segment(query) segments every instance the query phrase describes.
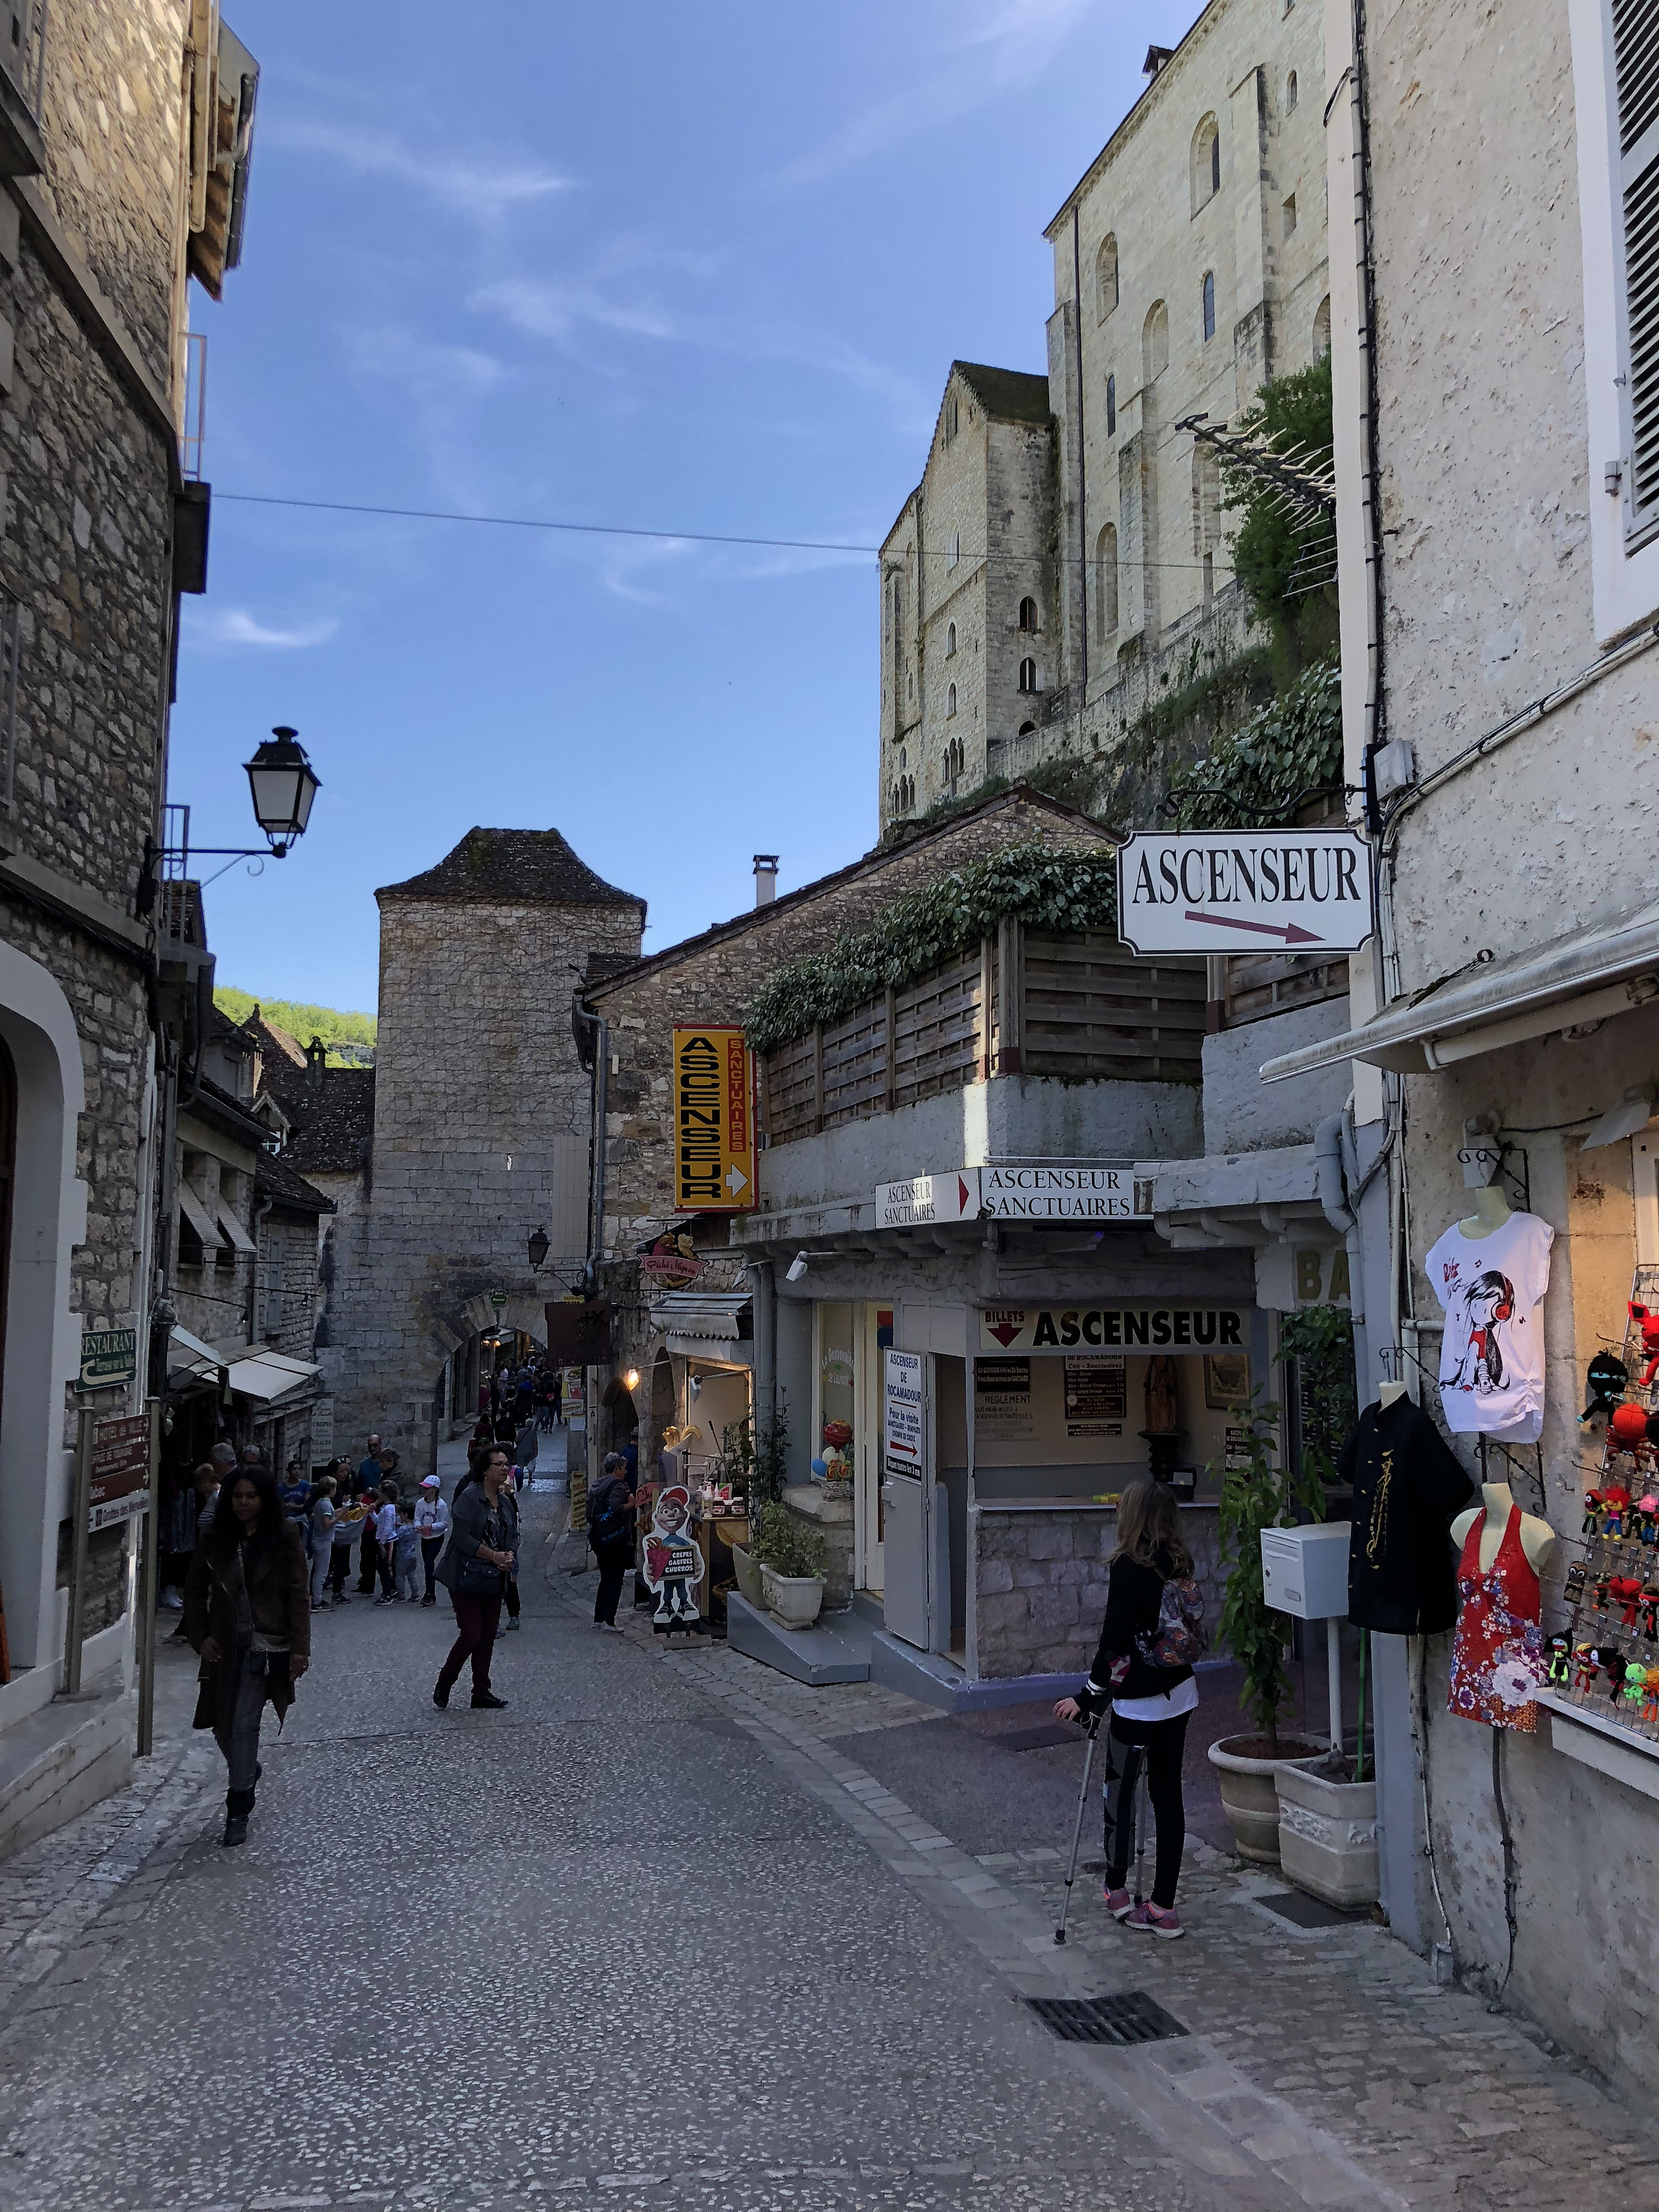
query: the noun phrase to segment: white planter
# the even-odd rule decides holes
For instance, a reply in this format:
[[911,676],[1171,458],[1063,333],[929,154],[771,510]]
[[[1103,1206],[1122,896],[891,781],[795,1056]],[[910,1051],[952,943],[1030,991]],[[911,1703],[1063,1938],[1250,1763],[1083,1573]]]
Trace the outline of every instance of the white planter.
[[766,1607],[779,1625],[792,1631],[810,1628],[818,1617],[825,1585],[823,1577],[783,1577],[763,1564],[759,1571]]
[[1376,1784],[1332,1781],[1303,1768],[1282,1765],[1276,1774],[1280,1860],[1285,1875],[1299,1887],[1336,1908],[1354,1909],[1376,1903],[1380,1895]]
[[766,1601],[763,1593],[760,1567],[745,1547],[735,1544],[731,1547],[736,1579],[740,1595],[747,1603],[757,1608],[763,1607]]
[[1237,1850],[1243,1859],[1260,1863],[1278,1864],[1280,1856],[1279,1806],[1274,1779],[1280,1766],[1306,1763],[1322,1755],[1318,1747],[1302,1739],[1285,1737],[1283,1755],[1278,1759],[1239,1753],[1229,1747],[1253,1739],[1239,1735],[1212,1744],[1206,1754],[1218,1771],[1223,1804],[1232,1829]]

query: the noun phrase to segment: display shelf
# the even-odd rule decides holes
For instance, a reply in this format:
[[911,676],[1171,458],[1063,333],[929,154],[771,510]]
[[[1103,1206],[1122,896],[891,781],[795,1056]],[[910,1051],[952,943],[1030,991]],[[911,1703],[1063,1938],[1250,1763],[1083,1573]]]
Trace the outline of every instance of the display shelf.
[[1555,1750],[1659,1801],[1659,1742],[1593,1711],[1588,1702],[1577,1705],[1557,1691],[1543,1689],[1537,1702],[1551,1714],[1551,1739]]

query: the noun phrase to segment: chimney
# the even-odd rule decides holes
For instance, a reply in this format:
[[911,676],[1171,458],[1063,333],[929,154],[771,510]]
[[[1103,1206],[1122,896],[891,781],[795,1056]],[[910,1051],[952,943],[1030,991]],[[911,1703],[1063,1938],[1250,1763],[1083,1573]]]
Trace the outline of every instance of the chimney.
[[756,881],[755,906],[757,909],[769,905],[775,900],[779,863],[779,855],[757,854],[754,857],[753,866]]
[[1143,65],[1143,74],[1149,79],[1154,78],[1172,58],[1174,49],[1153,44],[1149,46]]

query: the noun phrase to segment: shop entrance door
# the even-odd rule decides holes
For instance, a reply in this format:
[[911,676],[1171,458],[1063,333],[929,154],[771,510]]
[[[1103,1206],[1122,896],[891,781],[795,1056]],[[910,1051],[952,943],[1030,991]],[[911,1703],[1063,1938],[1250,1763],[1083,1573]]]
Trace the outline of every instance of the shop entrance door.
[[888,1347],[882,1354],[882,1466],[884,1528],[884,1597],[885,1625],[891,1633],[922,1650],[932,1649],[932,1575],[930,1571],[931,1439],[928,1415],[927,1356]]

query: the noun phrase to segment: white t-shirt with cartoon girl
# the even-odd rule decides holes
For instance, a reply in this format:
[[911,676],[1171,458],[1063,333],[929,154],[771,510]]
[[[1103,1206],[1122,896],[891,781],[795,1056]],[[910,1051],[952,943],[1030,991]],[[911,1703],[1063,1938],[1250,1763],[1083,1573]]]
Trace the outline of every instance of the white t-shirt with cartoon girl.
[[1535,1214],[1513,1213],[1501,1227],[1486,1237],[1470,1239],[1455,1222],[1426,1255],[1425,1273],[1447,1315],[1438,1377],[1447,1425],[1455,1432],[1483,1433],[1513,1442],[1535,1442],[1541,1431],[1544,1401],[1544,1352],[1541,1303],[1547,1289],[1553,1229]]

